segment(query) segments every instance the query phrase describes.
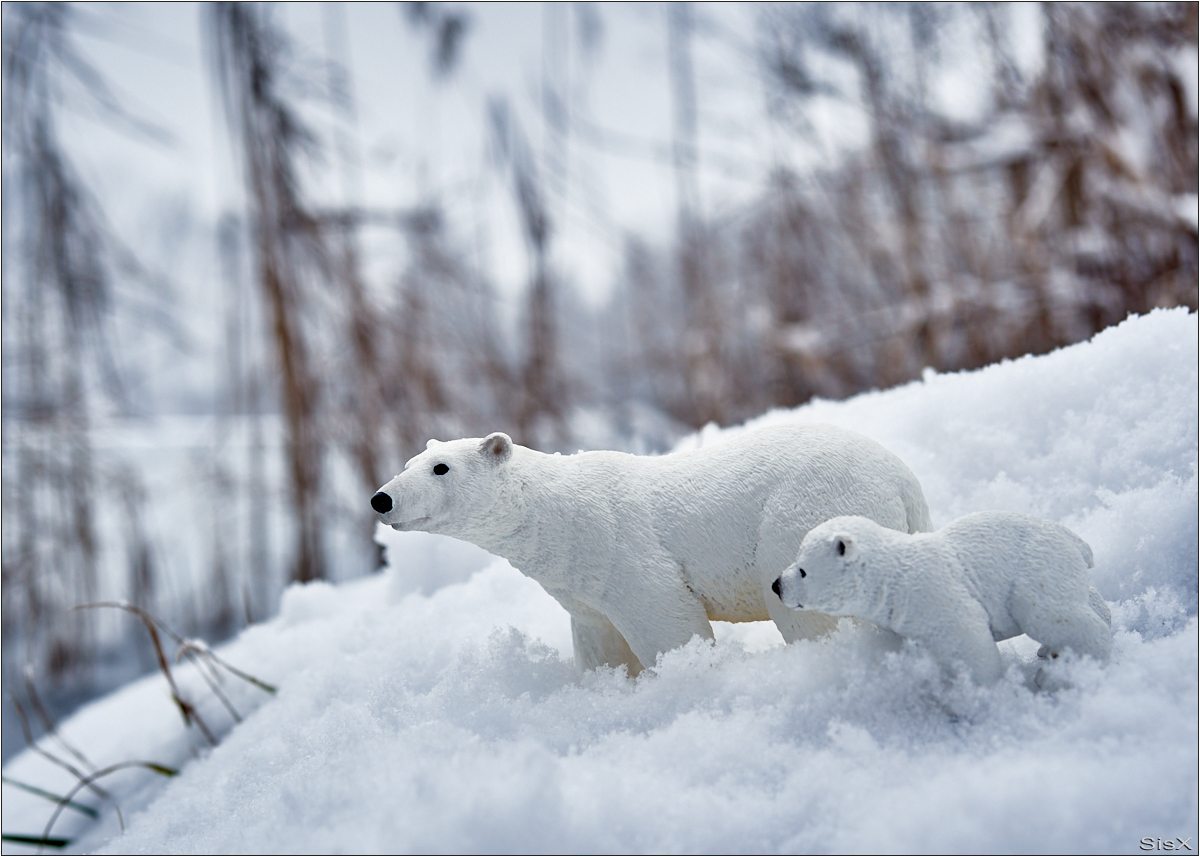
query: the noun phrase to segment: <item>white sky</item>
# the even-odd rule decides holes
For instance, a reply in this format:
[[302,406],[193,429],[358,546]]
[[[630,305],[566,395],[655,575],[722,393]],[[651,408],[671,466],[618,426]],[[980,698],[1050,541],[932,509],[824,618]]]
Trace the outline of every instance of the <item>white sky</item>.
[[[512,312],[530,276],[509,175],[495,164],[486,117],[487,99],[506,96],[535,152],[542,153],[549,139],[539,106],[548,19],[566,24],[565,53],[573,123],[583,118],[625,140],[621,152],[599,150],[574,129],[569,139],[567,184],[550,202],[555,228],[551,255],[557,270],[591,302],[604,300],[621,269],[623,236],[633,233],[657,244],[669,241],[676,223],[675,183],[670,161],[672,114],[667,58],[667,6],[659,3],[603,4],[448,4],[471,16],[459,66],[448,79],[437,80],[431,71],[431,35],[413,28],[399,4],[271,4],[273,15],[301,45],[301,66],[323,81],[329,21],[344,27],[357,117],[354,139],[361,161],[361,179],[343,191],[333,149],[308,191],[316,198],[400,209],[437,199],[461,249],[474,254]],[[175,143],[166,147],[130,137],[91,117],[68,116],[61,125],[73,154],[118,229],[153,267],[173,261],[171,216],[213,224],[223,211],[241,211],[241,186],[205,57],[201,6],[188,3],[122,3],[79,6],[78,40],[130,111],[171,131]],[[868,125],[862,106],[839,98],[811,99],[806,114],[820,138],[811,142],[769,118],[754,54],[760,4],[693,4],[699,27],[692,42],[699,116],[701,204],[705,214],[727,213],[760,195],[773,166],[826,162],[840,149],[864,141]],[[942,69],[930,93],[947,114],[966,118],[982,107],[980,75],[986,74],[977,35],[966,31],[943,38]],[[367,244],[368,280],[387,288],[404,265],[404,241],[376,236]],[[1013,46],[1020,64],[1030,69],[1039,62],[1038,14],[1033,5],[1011,4],[1003,8],[1024,38]],[[581,46],[580,21],[592,14],[602,29],[598,48],[588,56]],[[306,114],[327,145],[336,126],[331,112],[315,105]],[[851,6],[839,11],[871,25],[879,12]],[[186,281],[216,275],[197,266],[174,275]]]
[[[448,79],[437,81],[431,71],[430,36],[411,27],[397,4],[280,4],[272,10],[307,53],[302,66],[316,69],[326,54],[326,19],[342,17],[347,31],[362,172],[358,201],[371,206],[404,207],[439,198],[460,238],[468,241],[503,293],[518,292],[527,279],[526,255],[507,174],[494,165],[485,114],[488,96],[507,96],[536,152],[547,140],[539,109],[546,14],[570,17],[568,80],[577,114],[604,128],[637,140],[629,154],[602,153],[575,134],[569,140],[567,193],[552,203],[557,223],[554,251],[559,269],[593,300],[605,296],[619,268],[622,235],[631,230],[655,242],[668,239],[676,221],[674,181],[669,160],[672,118],[666,55],[666,8],[661,4],[602,4],[591,7],[602,27],[600,46],[589,61],[579,45],[579,11],[562,5],[547,11],[542,4],[484,4],[465,7],[471,19],[459,67]],[[241,190],[204,54],[200,10],[194,3],[84,6],[78,40],[130,111],[169,130],[176,140],[169,148],[135,139],[89,117],[68,117],[62,127],[87,179],[127,239],[157,217],[165,199],[187,199],[196,216],[209,221],[239,204]],[[760,190],[779,136],[768,133],[764,98],[753,62],[754,6],[700,6],[699,15],[719,19],[722,35],[699,33],[693,41],[700,114],[702,202],[707,210],[732,207]],[[328,140],[334,127],[329,112],[312,110],[314,129]],[[326,192],[339,193],[335,159],[324,172]]]

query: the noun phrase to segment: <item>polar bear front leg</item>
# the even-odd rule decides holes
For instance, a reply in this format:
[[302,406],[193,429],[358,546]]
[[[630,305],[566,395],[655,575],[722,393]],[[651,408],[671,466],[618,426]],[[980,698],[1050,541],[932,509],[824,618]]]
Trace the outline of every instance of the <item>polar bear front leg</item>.
[[637,659],[645,666],[650,667],[656,663],[658,655],[687,644],[696,634],[705,639],[714,639],[714,633],[702,601],[680,578],[665,581],[662,575],[648,575],[641,579],[655,581],[650,585],[632,585],[626,590],[620,592],[621,597],[605,605],[608,617],[624,638]]
[[642,664],[634,654],[626,640],[611,622],[599,617],[583,621],[572,615],[571,623],[575,662],[584,671],[607,665],[615,668],[625,664],[629,676],[634,677],[643,669]]
[[833,632],[837,628],[838,618],[812,610],[798,610],[787,607],[771,589],[768,584],[764,589],[764,598],[768,615],[778,628],[784,640],[788,644],[801,640],[817,639]]
[[[976,683],[982,685],[991,685],[1004,675],[1003,661],[991,631],[987,613],[977,601],[965,600],[957,608],[959,612],[951,612],[932,621],[918,634],[912,634],[932,650],[936,659],[944,666],[949,667],[956,663],[964,664]],[[902,628],[900,634],[907,636]]]

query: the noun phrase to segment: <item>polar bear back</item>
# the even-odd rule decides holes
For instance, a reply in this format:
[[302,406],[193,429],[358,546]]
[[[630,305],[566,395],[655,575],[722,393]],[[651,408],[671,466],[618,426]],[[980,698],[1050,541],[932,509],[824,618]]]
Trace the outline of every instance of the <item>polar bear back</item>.
[[668,563],[702,602],[709,619],[737,622],[767,620],[766,587],[793,558],[805,533],[820,522],[837,515],[861,515],[902,533],[930,528],[928,511],[918,480],[900,459],[873,441],[851,431],[824,424],[791,424],[757,429],[711,446],[659,456],[636,456],[607,450],[555,457],[517,446],[513,461],[540,534],[535,554],[525,554],[527,527],[518,528],[522,541],[484,546],[510,559],[564,602],[588,594],[581,590],[589,573],[572,572],[570,586],[553,578],[550,570],[581,566],[587,569],[610,568],[593,582],[602,588],[620,577],[620,567],[642,561],[653,554]]
[[947,668],[962,663],[977,681],[990,684],[1005,671],[996,642],[1024,633],[1041,644],[1050,656],[1068,650],[1104,661],[1111,653],[1111,618],[1100,594],[1089,586],[1090,548],[1074,534],[1056,523],[1008,512],[981,512],[963,517],[935,532],[908,535],[883,528],[863,517],[836,517],[809,531],[792,566],[783,573],[773,586],[786,606],[865,618],[885,629],[922,643]]
[[991,511],[969,514],[947,525],[931,536],[943,540],[956,556],[967,590],[987,611],[994,639],[1003,640],[1025,632],[1023,619],[1028,605],[1052,603],[1088,603],[1090,588],[1088,570],[1094,566],[1091,547],[1070,530],[1054,522],[1015,513]]
[[749,432],[719,445],[651,459],[635,475],[649,492],[654,528],[664,548],[676,558],[690,587],[703,598],[710,618],[737,622],[765,619],[762,586],[792,561],[806,532],[829,517],[860,514],[890,529],[906,533],[931,529],[927,508],[918,481],[899,458],[866,437],[825,424],[802,424],[771,427]]

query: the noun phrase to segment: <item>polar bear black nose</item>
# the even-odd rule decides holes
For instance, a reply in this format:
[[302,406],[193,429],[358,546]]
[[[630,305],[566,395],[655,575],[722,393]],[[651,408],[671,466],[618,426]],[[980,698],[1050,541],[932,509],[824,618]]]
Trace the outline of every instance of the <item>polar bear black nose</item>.
[[383,492],[378,492],[371,498],[371,506],[376,512],[382,514],[391,510],[393,505],[392,501],[389,495]]
[[772,591],[776,594],[776,596],[782,599],[781,590],[781,576],[773,582],[771,587]]

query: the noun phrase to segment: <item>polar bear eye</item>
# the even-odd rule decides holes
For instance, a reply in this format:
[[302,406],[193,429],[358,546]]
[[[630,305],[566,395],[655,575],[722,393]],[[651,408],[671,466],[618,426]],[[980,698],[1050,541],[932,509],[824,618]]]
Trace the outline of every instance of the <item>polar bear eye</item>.
[[433,474],[440,476],[446,474],[450,468],[444,463],[437,463],[433,468]]
[[836,551],[839,556],[844,555],[846,550],[845,543],[841,540],[836,541]]

